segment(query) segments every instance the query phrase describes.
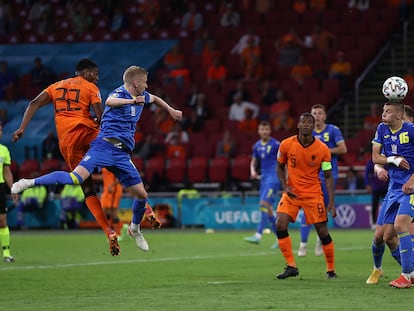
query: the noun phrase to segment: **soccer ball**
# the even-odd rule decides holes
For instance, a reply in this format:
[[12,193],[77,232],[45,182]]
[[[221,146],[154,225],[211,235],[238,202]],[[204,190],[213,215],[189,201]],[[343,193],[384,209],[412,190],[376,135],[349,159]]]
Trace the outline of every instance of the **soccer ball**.
[[400,77],[394,76],[392,76],[385,80],[383,84],[382,90],[383,94],[389,101],[393,102],[397,102],[403,100],[406,96],[408,92],[408,85],[404,79]]

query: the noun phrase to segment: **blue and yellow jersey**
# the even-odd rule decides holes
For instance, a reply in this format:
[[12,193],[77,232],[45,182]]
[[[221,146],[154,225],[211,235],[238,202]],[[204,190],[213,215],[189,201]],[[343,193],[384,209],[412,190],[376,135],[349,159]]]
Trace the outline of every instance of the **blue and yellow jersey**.
[[261,177],[261,183],[271,182],[270,183],[276,182],[279,183],[279,181],[276,173],[277,159],[277,155],[279,148],[280,142],[274,138],[270,138],[265,144],[261,139],[254,144],[252,157],[260,161]]
[[[341,130],[337,126],[330,124],[326,124],[324,129],[320,131],[314,130],[313,132],[313,136],[321,141],[326,145],[327,145],[329,149],[337,147],[338,143],[345,142]],[[331,157],[332,171],[335,181],[338,177],[338,155],[332,155]],[[320,173],[320,179],[324,180],[323,172]]]
[[388,173],[390,178],[390,182],[400,188],[410,177],[414,172],[414,124],[404,122],[399,130],[393,131],[388,126],[383,123],[379,124],[376,131],[375,136],[372,143],[380,145],[382,148],[381,152],[385,157],[394,156],[402,156],[410,163],[410,169],[406,170],[395,166],[396,165],[389,165]]
[[[105,106],[101,121],[100,131],[98,137],[103,138],[116,138],[125,144],[129,150],[133,150],[135,145],[134,136],[136,129],[136,125],[141,115],[144,105],[142,104],[130,104],[126,105],[123,105],[119,107],[115,107]],[[112,97],[126,99],[131,99],[133,98],[124,86],[120,86],[108,95],[108,97]],[[145,104],[149,102],[150,97],[149,92],[145,91],[139,96],[144,96],[145,100]]]

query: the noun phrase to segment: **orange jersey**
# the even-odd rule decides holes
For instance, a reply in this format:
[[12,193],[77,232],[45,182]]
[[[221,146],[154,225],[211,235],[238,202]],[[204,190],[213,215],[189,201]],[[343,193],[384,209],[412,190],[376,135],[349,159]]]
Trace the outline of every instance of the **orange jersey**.
[[90,105],[101,103],[101,98],[99,90],[95,84],[88,81],[80,76],[59,81],[51,85],[45,89],[54,104],[55,110],[55,124],[59,141],[79,126],[96,129],[99,127],[92,119],[90,113]]
[[277,159],[279,163],[286,164],[287,172],[287,185],[293,193],[297,195],[298,199],[310,197],[322,194],[321,185],[319,174],[323,162],[331,162],[331,154],[329,148],[324,143],[317,139],[309,146],[305,147],[300,143],[296,135],[282,141],[280,145]]
[[118,208],[120,200],[122,196],[123,190],[121,185],[116,178],[116,176],[105,168],[102,169],[103,185],[103,190],[101,198],[101,203],[103,208]]

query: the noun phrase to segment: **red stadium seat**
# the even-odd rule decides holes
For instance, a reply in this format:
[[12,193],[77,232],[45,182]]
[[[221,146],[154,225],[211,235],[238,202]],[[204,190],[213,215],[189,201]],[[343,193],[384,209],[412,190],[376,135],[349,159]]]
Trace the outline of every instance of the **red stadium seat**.
[[166,177],[169,183],[184,183],[187,173],[187,164],[186,159],[176,159],[175,158],[167,160],[166,169]]
[[214,154],[212,153],[213,147],[210,141],[206,140],[202,141],[192,141],[191,144],[191,152],[192,156],[201,156],[209,158]]
[[188,181],[192,183],[200,183],[205,182],[207,181],[208,159],[209,158],[198,156],[197,157],[193,157],[190,161],[188,165],[188,172],[187,170]]
[[157,157],[151,158],[146,161],[145,166],[145,176],[146,180],[150,183],[153,183],[155,178],[163,179],[165,176],[165,161],[164,157],[158,156]]
[[40,167],[40,165],[38,161],[34,159],[28,159],[24,161],[23,161],[20,166],[19,169],[19,178],[28,178],[32,177],[32,174],[36,172],[37,173],[39,173]]
[[250,177],[250,164],[251,158],[248,156],[239,156],[232,160],[230,170],[230,177],[235,180],[242,182],[247,181],[249,181]]
[[46,159],[41,162],[40,165],[40,174],[43,175],[51,172],[56,170],[60,170],[61,165],[60,160],[59,160],[55,158],[49,158],[51,159]]
[[137,169],[140,174],[143,174],[144,172],[144,160],[140,157],[136,156],[132,156],[131,159]]
[[209,171],[209,178],[210,182],[217,182],[222,183],[227,181],[229,176],[228,171],[229,173],[230,162],[229,158],[225,157],[219,157],[212,159],[210,163],[208,173]]

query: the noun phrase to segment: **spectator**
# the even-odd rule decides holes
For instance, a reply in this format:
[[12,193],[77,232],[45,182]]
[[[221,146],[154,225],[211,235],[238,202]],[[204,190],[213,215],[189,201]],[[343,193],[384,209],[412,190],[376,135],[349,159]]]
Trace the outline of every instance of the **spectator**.
[[[20,229],[24,226],[24,212],[33,212],[38,211],[44,207],[44,204],[47,197],[47,190],[45,186],[34,186],[36,187],[24,190],[20,198],[20,201],[16,209],[17,210],[16,223],[16,227]],[[33,177],[37,177],[39,173],[32,173]]]
[[292,67],[290,75],[292,79],[294,79],[299,85],[303,85],[305,80],[308,79],[312,78],[313,72],[312,68],[309,64],[305,64],[303,60],[303,57],[300,57],[299,62],[295,65]]
[[53,82],[54,76],[54,75],[51,70],[44,65],[40,57],[36,57],[34,60],[34,67],[32,68],[30,72],[32,80],[32,85],[37,86],[41,88],[45,88],[46,87],[51,83]]
[[206,46],[208,41],[211,40],[212,40],[209,30],[206,28],[205,28],[200,32],[202,33],[194,38],[194,43],[193,47],[194,53],[198,55],[202,54],[203,51]]
[[348,3],[348,8],[351,9],[357,9],[361,11],[366,10],[369,8],[370,4],[370,0],[349,0]]
[[202,54],[202,64],[203,68],[209,68],[213,63],[215,58],[221,59],[222,54],[220,50],[216,47],[216,43],[214,39],[209,39],[203,49]]
[[374,131],[382,120],[381,113],[381,106],[376,103],[377,102],[372,102],[370,105],[370,114],[364,118],[364,129]]
[[279,65],[290,68],[297,64],[302,56],[302,54],[301,50],[292,40],[288,40],[284,46],[279,50],[279,59],[278,61]]
[[150,27],[149,28],[153,29],[158,28],[159,24],[160,5],[158,0],[145,0],[147,1],[142,1],[140,5],[140,10],[143,17],[146,25]]
[[233,3],[230,2],[226,4],[226,8],[222,14],[221,17],[220,21],[220,25],[224,27],[238,27],[240,24],[240,14],[235,9]]
[[245,113],[244,120],[239,121],[238,126],[238,131],[246,134],[247,135],[254,135],[257,133],[258,123],[258,119],[253,117],[253,110],[249,108],[245,108]]
[[43,159],[52,159],[50,158],[58,159],[62,159],[62,156],[60,152],[59,146],[59,142],[54,132],[52,131],[48,133],[47,137],[43,140],[42,145],[42,153]]
[[270,108],[270,114],[272,129],[280,131],[293,131],[294,124],[294,120],[290,116],[291,103],[285,96],[283,91],[279,90],[277,93],[277,98],[276,102],[274,102]]
[[268,80],[270,79],[264,79],[260,82],[259,87],[259,89],[261,96],[262,101],[261,104],[267,106],[271,106],[276,100],[276,89],[272,86],[270,81]]
[[84,200],[85,196],[80,185],[65,185],[62,190],[60,196],[61,210],[59,218],[62,229],[74,229],[79,227],[78,215],[84,206]]
[[229,120],[234,120],[239,121],[244,120],[245,116],[245,110],[246,108],[250,108],[253,112],[253,118],[257,117],[259,113],[259,107],[255,104],[251,102],[247,101],[243,101],[240,93],[236,93],[234,96],[234,101],[229,110]]
[[185,66],[183,62],[177,64],[177,67],[169,71],[169,73],[164,76],[164,83],[168,84],[173,81],[175,82],[177,86],[180,90],[182,89],[184,85],[188,85],[190,82],[190,70]]
[[200,92],[199,86],[195,83],[193,83],[191,89],[191,91],[188,95],[187,93],[186,102],[187,106],[191,107],[195,107],[197,103],[198,97],[199,95],[203,95],[204,94]]
[[87,11],[86,6],[82,3],[77,3],[79,4],[75,4],[75,7],[71,6],[70,7],[69,15],[72,22],[72,27],[74,32],[79,36],[81,36],[92,26],[93,20],[92,16],[87,13]]
[[276,51],[280,51],[281,49],[285,47],[289,44],[292,44],[297,47],[301,47],[303,46],[303,42],[299,35],[297,33],[293,26],[291,27],[287,33],[279,37],[275,42],[275,47]]
[[307,10],[307,2],[304,0],[294,0],[293,3],[292,7],[293,11],[299,14],[304,14]]
[[193,108],[194,112],[195,111],[197,118],[198,118],[203,121],[207,119],[209,115],[208,106],[207,108],[206,101],[206,96],[203,94],[199,94],[197,98],[197,100],[196,104]]
[[251,94],[249,92],[244,86],[244,81],[243,79],[239,79],[237,82],[235,89],[231,90],[227,95],[227,105],[230,106],[231,106],[234,101],[234,99],[235,95],[239,93],[241,95],[242,101],[249,101],[250,99]]
[[261,65],[261,51],[260,46],[255,45],[253,39],[250,38],[247,43],[247,46],[243,50],[241,54],[240,60],[241,68],[243,72],[245,80],[255,80],[261,77],[263,69]]
[[203,17],[201,13],[197,11],[197,7],[195,2],[189,4],[189,8],[188,10],[183,16],[181,25],[183,29],[185,29],[192,33],[197,31],[200,30],[203,25]]
[[306,47],[315,48],[321,52],[326,56],[327,56],[332,49],[334,45],[336,38],[336,36],[330,32],[326,30],[322,30],[321,25],[316,23],[311,34],[305,38]]
[[217,143],[216,152],[216,156],[219,157],[227,157],[232,158],[235,154],[235,143],[229,131],[227,130],[225,131],[224,131],[222,139]]
[[175,138],[175,137],[179,137],[178,138],[179,143],[186,144],[184,143],[189,143],[189,136],[187,132],[181,127],[180,123],[174,123],[173,127],[169,133],[167,134],[164,142],[167,144],[170,144],[171,140]]
[[197,132],[201,132],[203,128],[203,123],[204,119],[197,116],[197,113],[194,109],[190,111],[190,115],[185,117],[184,121],[183,122],[183,129],[184,127],[187,131],[192,133]]
[[6,95],[10,92],[14,92],[12,91],[15,90],[16,86],[16,78],[14,74],[9,70],[8,62],[6,61],[0,61],[0,100],[2,100],[6,99]]
[[2,11],[2,15],[0,17],[0,36],[6,36],[13,33],[16,33],[19,27],[19,21],[16,17],[16,14],[12,6],[7,3],[5,4],[3,0],[2,0],[3,4],[0,4],[0,10]]
[[309,3],[309,8],[316,11],[321,12],[325,10],[327,6],[327,0],[310,0]]
[[347,172],[345,183],[345,189],[352,191],[365,189],[365,186],[364,179],[358,175],[357,171],[352,167],[350,167]]
[[343,91],[348,89],[352,72],[352,66],[350,62],[345,60],[344,53],[343,51],[339,51],[338,53],[337,51],[337,57],[336,61],[333,62],[330,67],[330,78],[333,78],[338,80],[341,88]]
[[164,67],[170,70],[172,70],[178,68],[184,61],[184,55],[181,51],[180,46],[179,44],[175,44],[170,51],[166,53],[163,60],[164,64]]
[[165,152],[165,148],[163,144],[159,139],[157,135],[153,135],[152,133],[147,133],[144,137],[143,141],[142,141],[135,146],[135,154],[139,157],[145,160],[146,160],[152,157],[158,153],[163,153]]
[[255,11],[260,14],[264,14],[266,13],[275,7],[275,1],[273,0],[256,0],[255,3]]
[[259,36],[255,34],[255,31],[253,27],[249,26],[247,29],[247,33],[241,36],[239,40],[231,50],[231,54],[242,54],[243,50],[248,46],[248,42],[253,42],[254,47],[255,46],[259,46],[260,42],[260,38]]
[[[162,109],[157,106],[157,110],[156,108],[153,118],[154,117],[155,128],[155,132],[162,135],[164,137],[170,132],[174,124],[174,121],[170,118],[168,113],[163,109]],[[167,98],[168,102],[170,102],[171,101]]]
[[367,190],[371,195],[371,204],[372,208],[371,210],[372,224],[374,228],[377,221],[378,212],[380,204],[379,206],[380,201],[384,199],[387,193],[388,185],[388,181],[386,182],[379,179],[374,171],[374,165],[371,158],[367,162],[365,169],[365,186]]
[[213,64],[208,68],[207,73],[207,82],[210,84],[216,84],[220,90],[223,86],[224,81],[226,80],[227,74],[227,69],[221,62],[218,58],[215,58]]
[[115,10],[111,18],[111,31],[116,32],[117,32],[126,28],[127,26],[127,19],[125,14],[123,10],[123,6],[119,4],[115,7]]
[[49,14],[50,10],[50,4],[48,3],[44,0],[38,0],[33,2],[28,13],[27,19],[31,22],[34,23],[38,22],[42,17],[43,13]]
[[185,159],[187,156],[186,151],[184,145],[180,141],[179,137],[177,134],[173,134],[175,135],[172,135],[167,146],[166,157],[169,159],[174,158]]

